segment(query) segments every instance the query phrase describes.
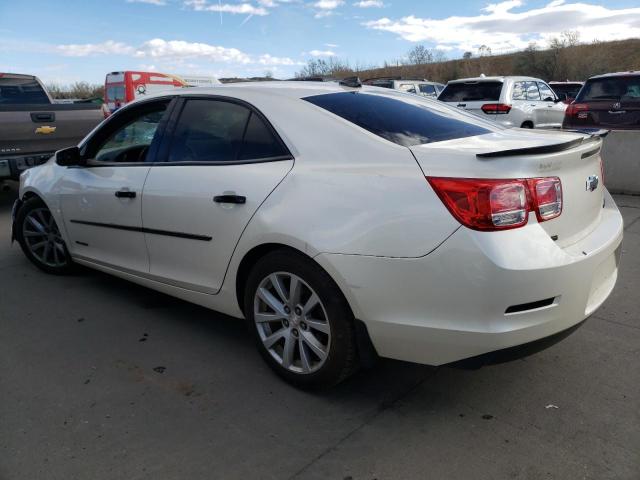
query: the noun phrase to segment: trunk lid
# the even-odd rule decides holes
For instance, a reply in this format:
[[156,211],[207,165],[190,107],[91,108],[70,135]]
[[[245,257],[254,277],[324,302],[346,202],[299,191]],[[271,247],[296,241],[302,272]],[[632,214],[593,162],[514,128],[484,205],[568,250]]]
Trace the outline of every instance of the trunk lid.
[[[513,179],[520,178],[557,177],[561,179],[563,196],[563,210],[560,216],[540,224],[551,237],[557,238],[557,243],[563,247],[573,244],[588,235],[598,224],[602,209],[604,188],[601,178],[600,152],[602,141],[600,137],[547,131],[526,131],[504,130],[484,135],[410,147],[426,176],[497,179],[506,178]],[[529,223],[537,221],[534,214],[530,214]]]

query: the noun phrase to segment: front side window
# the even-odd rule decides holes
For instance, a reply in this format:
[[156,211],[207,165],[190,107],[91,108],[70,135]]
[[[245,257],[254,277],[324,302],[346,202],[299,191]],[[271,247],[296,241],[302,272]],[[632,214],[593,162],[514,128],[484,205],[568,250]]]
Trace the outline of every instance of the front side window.
[[411,84],[400,84],[398,89],[401,91],[409,93],[416,93],[415,85]]
[[524,82],[526,94],[526,100],[531,101],[537,101],[541,100],[540,93],[538,88],[536,82]]
[[163,102],[145,106],[141,110],[137,109],[132,112],[122,112],[124,124],[118,125],[112,133],[108,134],[107,138],[89,150],[88,157],[100,162],[131,163],[145,162],[149,148],[157,133],[158,127],[169,102]]
[[515,82],[513,89],[512,98],[513,100],[536,101],[540,101],[540,93],[536,84],[536,82],[530,81],[524,81],[522,82]]
[[540,95],[543,101],[553,101],[555,100],[555,96],[554,94],[548,85],[544,84],[545,83],[538,82],[538,86],[540,93]]
[[168,158],[168,162],[229,162],[241,160],[255,160],[284,156],[288,153],[284,147],[258,115],[243,105],[226,101],[199,99],[191,99],[186,101],[174,133]]
[[488,129],[478,125],[469,118],[463,117],[443,106],[447,110],[442,110],[425,105],[405,101],[383,95],[354,92],[342,92],[311,96],[303,99],[385,139],[403,146],[410,146],[491,133]]

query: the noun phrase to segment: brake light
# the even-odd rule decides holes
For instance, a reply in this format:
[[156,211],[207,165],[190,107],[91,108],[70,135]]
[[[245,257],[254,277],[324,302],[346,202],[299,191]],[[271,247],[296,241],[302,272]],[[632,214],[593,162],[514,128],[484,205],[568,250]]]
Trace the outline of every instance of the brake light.
[[462,224],[472,229],[482,231],[491,231],[511,229],[527,225],[529,212],[535,212],[539,222],[547,221],[560,215],[562,210],[562,191],[560,179],[556,177],[525,179],[483,179],[427,177],[428,181],[453,216]]
[[485,114],[508,114],[512,108],[511,105],[504,104],[498,103],[492,103],[488,104],[484,104],[481,108]]
[[570,103],[565,111],[565,116],[585,117],[586,119],[587,112],[589,108],[587,104],[575,103]]

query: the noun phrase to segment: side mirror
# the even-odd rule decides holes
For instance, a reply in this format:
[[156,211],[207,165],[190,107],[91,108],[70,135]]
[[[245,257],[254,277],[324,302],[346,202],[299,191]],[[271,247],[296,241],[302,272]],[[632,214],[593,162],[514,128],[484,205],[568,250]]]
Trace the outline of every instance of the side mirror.
[[74,166],[81,165],[84,163],[82,158],[78,146],[73,146],[56,152],[56,163],[61,166]]

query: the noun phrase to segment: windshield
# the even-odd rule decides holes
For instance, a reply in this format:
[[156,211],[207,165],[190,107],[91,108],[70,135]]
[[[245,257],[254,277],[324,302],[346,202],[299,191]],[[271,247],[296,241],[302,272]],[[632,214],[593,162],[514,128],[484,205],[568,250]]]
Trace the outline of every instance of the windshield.
[[579,102],[585,102],[603,100],[613,100],[617,101],[624,100],[629,100],[640,101],[640,76],[627,76],[623,77],[609,77],[589,80],[581,91],[576,101]]
[[486,81],[484,82],[473,82],[451,83],[447,84],[439,97],[439,100],[447,102],[482,101],[499,101],[503,83],[498,81]]

